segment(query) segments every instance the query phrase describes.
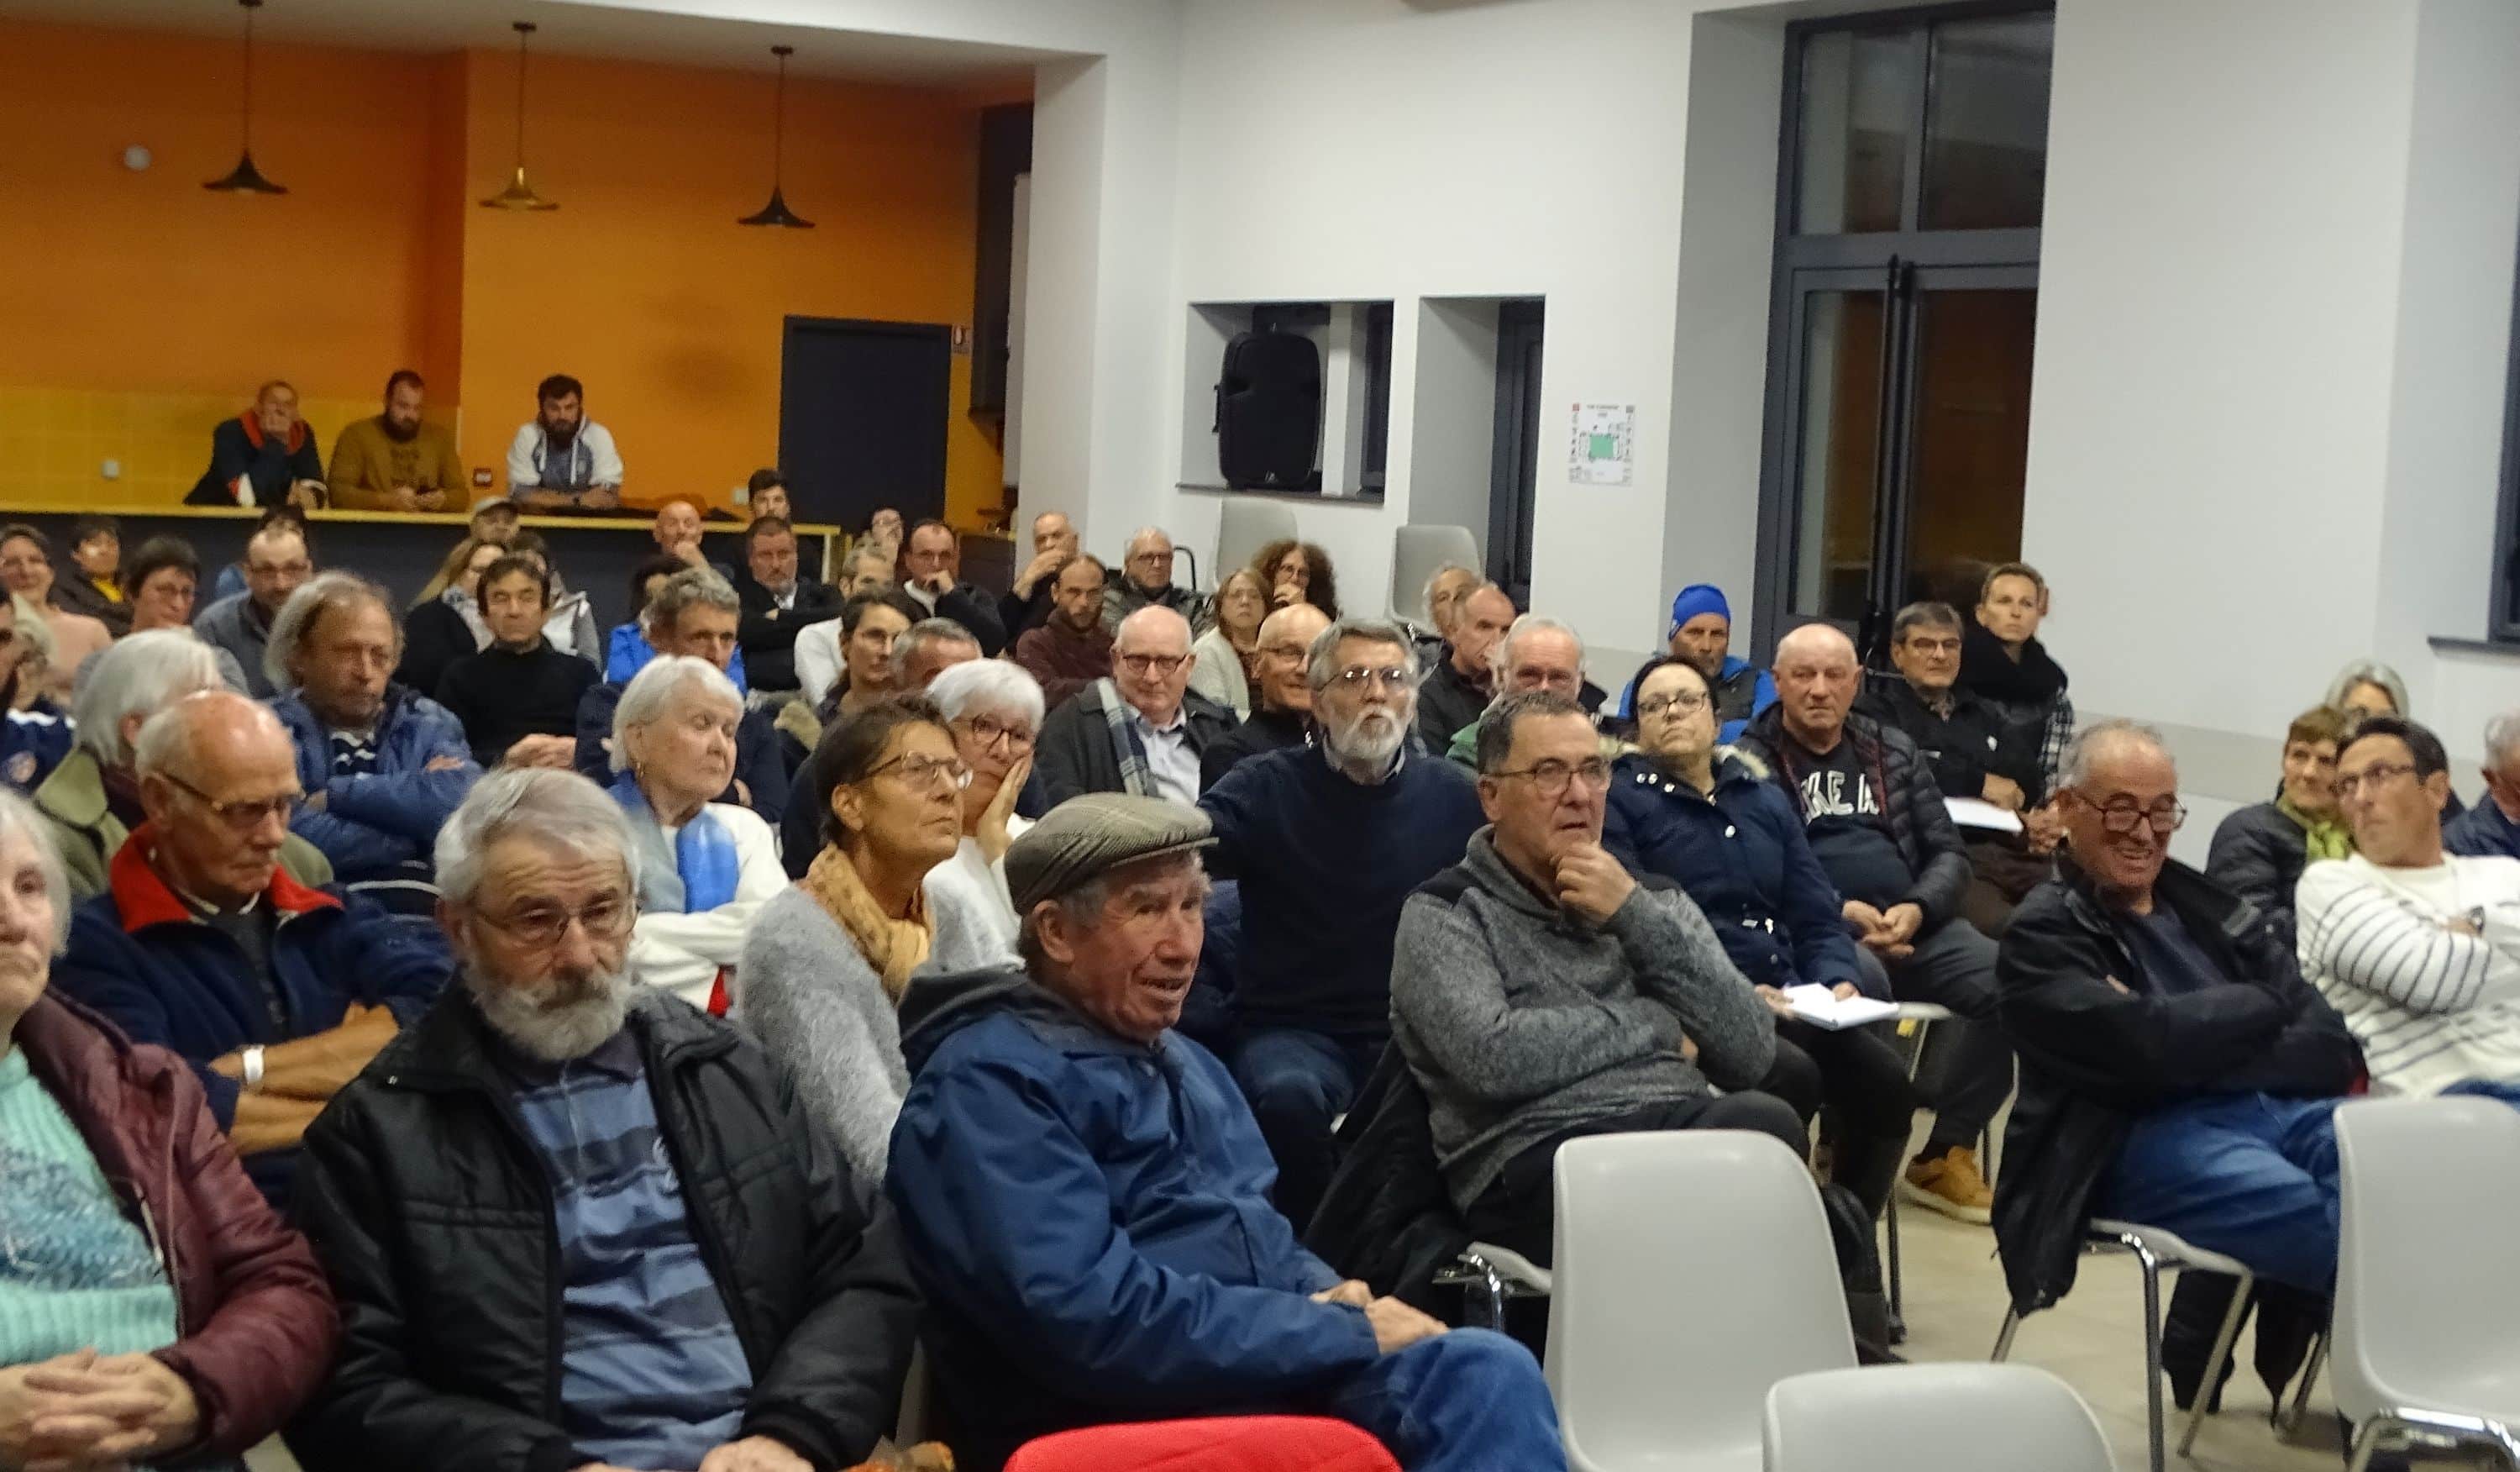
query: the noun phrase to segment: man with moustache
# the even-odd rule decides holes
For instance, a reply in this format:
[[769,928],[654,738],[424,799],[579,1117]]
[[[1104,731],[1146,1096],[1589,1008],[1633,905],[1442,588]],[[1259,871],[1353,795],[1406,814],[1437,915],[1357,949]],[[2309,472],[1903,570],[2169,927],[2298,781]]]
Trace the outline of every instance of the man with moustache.
[[1461,859],[1482,817],[1475,788],[1461,769],[1409,748],[1419,670],[1409,631],[1383,620],[1349,619],[1333,623],[1313,641],[1308,675],[1319,748],[1288,748],[1243,761],[1200,800],[1216,834],[1210,871],[1239,880],[1244,925],[1236,968],[1235,1026],[1227,1060],[1280,1166],[1276,1203],[1294,1221],[1307,1221],[1332,1171],[1331,1123],[1346,1111],[1388,1041],[1393,935],[1405,900],[1421,883]]
[[1267,617],[1257,630],[1256,706],[1248,719],[1213,744],[1201,757],[1202,781],[1211,788],[1244,759],[1281,749],[1306,745],[1312,738],[1313,698],[1308,667],[1312,644],[1332,621],[1319,608],[1299,602],[1278,610]]
[[422,420],[426,387],[420,374],[404,368],[393,373],[386,384],[382,413],[345,428],[337,441],[328,476],[334,509],[367,511],[439,511],[460,505],[467,480],[450,432]]
[[292,1429],[291,1445],[305,1466],[420,1472],[454,1466],[781,1472],[852,1465],[867,1458],[896,1416],[918,1311],[889,1214],[872,1202],[757,1041],[669,996],[631,989],[624,962],[635,916],[634,840],[618,805],[584,777],[552,768],[513,768],[483,779],[438,837],[439,921],[460,960],[460,984],[344,1090],[310,1132],[298,1212],[340,1299],[344,1339],[331,1381]]

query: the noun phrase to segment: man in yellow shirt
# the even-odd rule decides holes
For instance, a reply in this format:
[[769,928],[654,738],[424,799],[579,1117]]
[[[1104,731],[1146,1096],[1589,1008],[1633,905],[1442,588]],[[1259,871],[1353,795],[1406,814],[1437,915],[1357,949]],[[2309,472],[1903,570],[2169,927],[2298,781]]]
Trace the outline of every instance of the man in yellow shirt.
[[403,368],[388,378],[382,415],[346,426],[338,440],[329,475],[334,508],[375,511],[436,511],[460,504],[465,479],[450,431],[422,422],[425,385],[419,373]]

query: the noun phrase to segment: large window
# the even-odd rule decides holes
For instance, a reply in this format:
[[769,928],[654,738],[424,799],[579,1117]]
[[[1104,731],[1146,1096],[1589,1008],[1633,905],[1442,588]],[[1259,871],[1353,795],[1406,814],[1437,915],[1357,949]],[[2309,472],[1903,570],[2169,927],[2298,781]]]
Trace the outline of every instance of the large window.
[[1870,633],[1902,603],[1925,596],[1970,604],[1984,567],[2019,556],[2053,22],[2052,10],[2012,5],[1902,12],[1801,24],[1790,30],[1762,502],[1760,616],[1769,634],[1797,619],[1825,618]]

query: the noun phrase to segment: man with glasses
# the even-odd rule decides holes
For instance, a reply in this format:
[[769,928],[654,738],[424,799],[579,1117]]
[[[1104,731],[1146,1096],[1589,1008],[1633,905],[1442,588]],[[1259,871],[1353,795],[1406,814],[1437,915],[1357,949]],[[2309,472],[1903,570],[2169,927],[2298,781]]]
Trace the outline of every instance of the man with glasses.
[[843,1163],[786,1074],[739,1028],[630,982],[626,958],[636,915],[636,843],[619,805],[574,772],[505,769],[482,781],[436,841],[443,930],[461,960],[460,981],[335,1102],[308,1138],[299,1216],[352,1324],[330,1381],[291,1428],[292,1444],[307,1465],[409,1472],[445,1467],[669,1467],[720,1472],[803,1472],[864,1461],[896,1416],[919,1306],[887,1216]]
[[1277,1204],[1291,1220],[1308,1221],[1332,1170],[1331,1123],[1347,1109],[1388,1041],[1393,936],[1408,895],[1461,857],[1481,819],[1473,785],[1457,767],[1409,751],[1418,671],[1409,631],[1387,621],[1351,619],[1332,623],[1311,642],[1307,679],[1320,747],[1280,750],[1238,764],[1201,801],[1216,837],[1210,871],[1240,881],[1241,942],[1235,965],[1234,1031],[1226,1056],[1279,1166]]
[[1202,756],[1202,779],[1211,790],[1230,770],[1252,757],[1289,747],[1305,746],[1312,738],[1314,703],[1309,671],[1310,650],[1315,639],[1331,623],[1328,615],[1313,605],[1298,602],[1276,611],[1265,619],[1256,632],[1255,707],[1249,718],[1212,746]]
[[194,618],[194,630],[204,642],[233,656],[247,680],[247,693],[267,700],[278,692],[264,664],[272,623],[287,601],[314,573],[306,528],[297,521],[277,518],[268,520],[247,542],[245,560],[247,591],[215,601]]
[[1046,617],[1015,639],[1013,660],[1038,680],[1049,708],[1056,709],[1083,689],[1112,674],[1112,635],[1102,622],[1107,574],[1099,560],[1087,555],[1074,555],[1049,579],[1050,608]]
[[1895,997],[1948,1006],[1958,1019],[1935,1028],[1924,1072],[1937,1112],[1935,1127],[1902,1180],[1902,1196],[1931,1210],[1970,1222],[1987,1222],[1994,1199],[1978,1165],[1975,1143],[2012,1089],[2010,1049],[1996,1023],[1995,945],[1960,914],[1971,874],[1968,857],[1922,752],[1902,732],[1853,710],[1860,675],[1854,646],[1833,624],[1799,627],[1779,641],[1773,667],[1779,701],[1752,721],[1739,744],[1766,765],[1804,822],[1812,850],[1839,893],[1843,919],[1867,954],[1887,971]]
[[[1599,710],[1607,694],[1585,675],[1586,647],[1580,633],[1560,620],[1538,614],[1525,614],[1515,619],[1495,644],[1491,655],[1491,690],[1495,699],[1517,693],[1549,692],[1575,702],[1589,714]],[[1451,735],[1444,754],[1466,770],[1475,770],[1476,718]]]
[[1792,1107],[1756,1088],[1776,1058],[1772,1012],[1738,974],[1699,909],[1674,887],[1642,888],[1600,843],[1611,771],[1591,722],[1576,702],[1551,691],[1507,695],[1478,721],[1476,799],[1489,824],[1470,835],[1464,857],[1415,892],[1401,912],[1389,980],[1393,1036],[1427,1100],[1435,1152],[1451,1198],[1472,1235],[1549,1263],[1552,1249],[1552,1161],[1558,1146],[1582,1135],[1650,1129],[1724,1128],[1763,1131],[1802,1156],[1808,1139]]
[[363,899],[298,884],[279,863],[292,816],[306,794],[288,733],[264,706],[229,691],[205,691],[181,698],[150,717],[135,742],[139,794],[146,817],[111,859],[108,891],[78,908],[56,980],[71,996],[105,1014],[137,1041],[165,1046],[189,1061],[252,1178],[276,1206],[286,1210],[300,1135],[328,1102],[394,1034],[437,996],[450,968],[444,947]]
[[1136,611],[1154,605],[1171,609],[1192,625],[1194,638],[1214,627],[1214,613],[1210,596],[1173,584],[1175,547],[1169,535],[1159,528],[1147,527],[1134,533],[1127,544],[1121,576],[1107,585],[1102,616],[1104,626],[1116,633],[1121,621]]
[[2065,750],[2057,774],[2066,849],[2056,875],[2022,903],[2002,945],[2002,1020],[2022,1057],[2022,1091],[2010,1117],[1995,1218],[1998,1242],[2015,1308],[2025,1313],[2053,1304],[2072,1284],[2088,1219],[2098,1216],[2160,1226],[2202,1248],[2236,1258],[2267,1280],[2323,1293],[2334,1278],[2340,1198],[2330,1111],[2362,1067],[2356,1044],[2333,1009],[2303,982],[2288,948],[2250,904],[2167,854],[2170,838],[2183,820],[2175,763],[2157,732],[2114,719],[2084,729]]
[[900,552],[898,586],[889,599],[914,624],[932,618],[950,619],[966,627],[977,640],[985,657],[996,658],[1008,645],[1008,636],[992,596],[971,585],[958,581],[960,548],[958,535],[943,521],[925,520],[911,529]]
[[1086,792],[1121,792],[1195,804],[1201,787],[1200,760],[1205,751],[1234,727],[1233,713],[1188,689],[1192,659],[1190,622],[1169,607],[1148,606],[1122,620],[1114,639],[1113,674],[1091,684],[1051,713],[1040,731],[1035,772],[1051,806]]

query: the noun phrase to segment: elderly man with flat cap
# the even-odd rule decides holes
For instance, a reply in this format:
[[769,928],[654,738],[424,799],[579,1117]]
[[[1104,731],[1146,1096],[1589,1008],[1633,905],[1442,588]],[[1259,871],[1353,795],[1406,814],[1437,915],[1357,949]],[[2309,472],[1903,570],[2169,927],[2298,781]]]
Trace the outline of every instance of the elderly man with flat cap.
[[1021,924],[1021,961],[920,981],[902,1003],[903,1047],[914,1077],[893,1135],[886,1185],[933,1317],[942,1388],[967,1460],[990,1470],[1025,1440],[1077,1425],[1277,1411],[1341,1418],[1378,1437],[1409,1472],[1509,1467],[1530,1472],[1566,1467],[1547,1388],[1528,1351],[1487,1330],[1455,1330],[1337,1273],[1298,1244],[1293,1227],[1271,1207],[1272,1158],[1231,1076],[1213,1055],[1173,1031],[1197,965],[1206,887],[1197,852],[1212,841],[1206,816],[1183,805],[1123,794],[1092,794],[1063,803],[1012,846],[1005,872]]

